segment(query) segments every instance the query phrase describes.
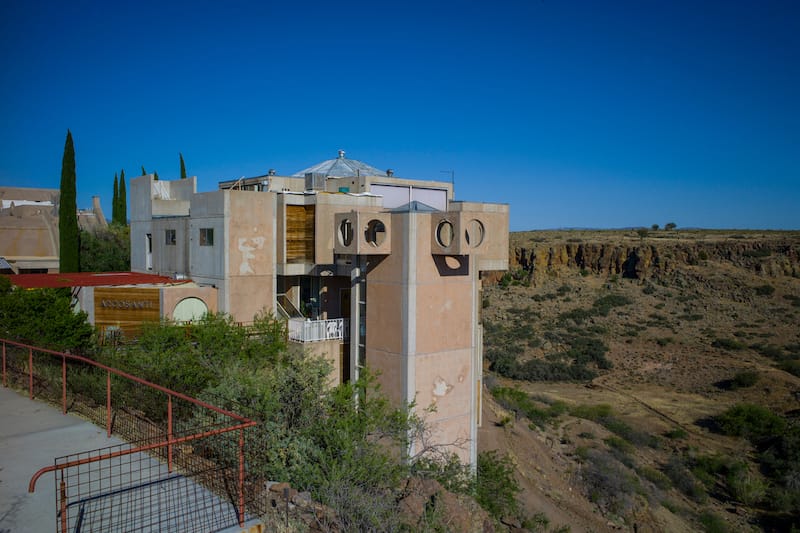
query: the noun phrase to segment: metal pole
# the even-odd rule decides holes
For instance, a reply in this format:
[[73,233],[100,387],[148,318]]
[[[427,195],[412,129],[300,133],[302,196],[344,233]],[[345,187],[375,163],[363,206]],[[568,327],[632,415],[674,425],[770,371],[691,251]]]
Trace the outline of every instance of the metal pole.
[[29,395],[30,399],[33,399],[33,363],[32,348],[29,348]]
[[66,414],[66,357],[62,355],[62,414]]
[[173,446],[172,442],[173,438],[173,429],[172,406],[172,399],[171,395],[168,395],[168,433],[167,437],[168,443],[168,472],[172,473],[173,451]]
[[7,383],[6,360],[6,344],[7,343],[3,342],[2,349],[2,364],[3,386],[7,388]]
[[66,485],[63,479],[63,471],[62,474],[62,478],[60,484],[60,493],[61,525],[61,533],[67,533],[67,516],[66,493]]
[[107,416],[107,437],[111,437],[111,384],[110,371],[107,371],[107,396],[106,400]]
[[244,429],[241,428],[239,438],[239,481],[238,485],[239,497],[239,526],[243,528],[245,520],[244,497]]

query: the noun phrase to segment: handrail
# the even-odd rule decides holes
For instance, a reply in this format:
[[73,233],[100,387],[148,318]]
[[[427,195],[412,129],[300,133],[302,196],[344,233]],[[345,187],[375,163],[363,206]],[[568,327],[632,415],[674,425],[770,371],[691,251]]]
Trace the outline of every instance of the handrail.
[[[85,458],[42,468],[35,473],[29,482],[28,493],[34,493],[36,483],[41,476],[48,472],[59,471],[72,467],[165,447],[167,448],[169,470],[172,471],[172,449],[176,444],[238,430],[240,433],[238,441],[238,481],[239,509],[238,516],[239,526],[244,526],[244,429],[258,425],[256,421],[146,380],[123,371],[85,357],[0,338],[2,346],[2,373],[3,385],[6,386],[6,374],[7,344],[28,350],[29,397],[33,400],[33,350],[62,359],[62,412],[66,415],[66,368],[67,360],[81,362],[106,371],[106,396],[107,436],[111,436],[111,374],[116,375],[161,392],[167,396],[168,427],[166,439],[159,442],[118,451],[94,457]],[[227,427],[215,429],[175,438],[172,431],[172,397],[180,399],[223,415],[240,423]],[[65,531],[65,508],[62,508],[62,531]],[[66,490],[62,479],[62,507],[66,505],[63,499]]]
[[214,411],[239,421],[242,422],[250,422],[250,420],[244,417],[181,393],[132,375],[126,372],[93,360],[89,358],[30,345],[0,338],[0,343],[13,345],[31,350],[35,350],[39,352],[47,353],[52,355],[86,363],[114,374],[131,380],[138,383],[155,389],[175,397]]

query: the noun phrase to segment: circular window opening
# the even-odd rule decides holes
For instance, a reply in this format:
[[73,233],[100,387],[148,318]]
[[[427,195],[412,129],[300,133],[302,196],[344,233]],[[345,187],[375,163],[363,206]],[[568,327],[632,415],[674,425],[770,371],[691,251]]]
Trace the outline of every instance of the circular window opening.
[[446,248],[451,246],[455,235],[454,230],[453,224],[446,220],[442,220],[438,225],[436,231],[436,238],[439,245]]
[[353,238],[354,234],[352,222],[348,219],[344,219],[340,224],[338,234],[338,239],[341,245],[347,247],[352,243]]
[[172,318],[177,322],[185,323],[186,322],[197,321],[203,318],[208,312],[208,307],[200,298],[194,297],[187,297],[180,301],[175,307],[172,314]]
[[465,233],[465,238],[468,245],[472,248],[479,247],[484,238],[484,226],[479,220],[473,219],[467,223]]
[[384,223],[378,219],[373,219],[368,224],[365,231],[365,240],[370,244],[376,247],[382,246],[386,238],[386,229]]

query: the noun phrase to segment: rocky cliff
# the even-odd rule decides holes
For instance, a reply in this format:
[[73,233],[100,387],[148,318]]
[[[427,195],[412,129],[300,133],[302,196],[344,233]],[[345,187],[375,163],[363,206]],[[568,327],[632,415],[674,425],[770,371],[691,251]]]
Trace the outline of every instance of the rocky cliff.
[[552,231],[512,233],[510,241],[510,269],[517,272],[524,271],[535,284],[545,276],[556,276],[564,269],[572,268],[603,275],[618,275],[626,278],[643,279],[660,276],[685,265],[697,266],[710,265],[716,262],[726,262],[767,277],[789,276],[800,277],[800,232],[759,232],[733,233],[692,231],[667,233],[654,237],[641,238],[632,232],[614,231]]

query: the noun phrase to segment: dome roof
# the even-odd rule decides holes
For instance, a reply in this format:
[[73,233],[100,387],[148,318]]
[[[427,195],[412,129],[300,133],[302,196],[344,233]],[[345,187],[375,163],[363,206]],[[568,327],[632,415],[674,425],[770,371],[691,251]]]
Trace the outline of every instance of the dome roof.
[[338,158],[326,160],[315,165],[300,171],[292,175],[294,177],[304,177],[306,173],[320,173],[325,175],[325,177],[346,177],[369,176],[385,176],[387,173],[372,166],[357,160],[345,158],[345,150],[338,150]]

